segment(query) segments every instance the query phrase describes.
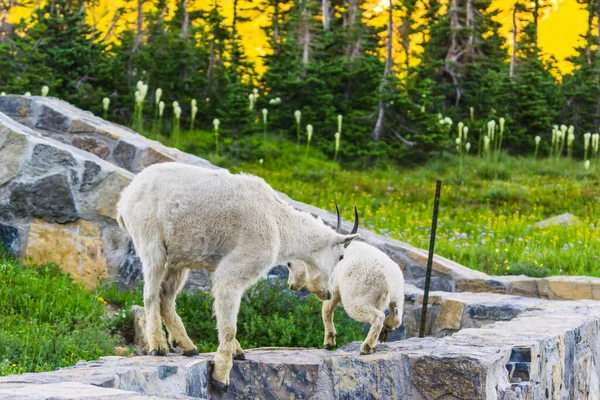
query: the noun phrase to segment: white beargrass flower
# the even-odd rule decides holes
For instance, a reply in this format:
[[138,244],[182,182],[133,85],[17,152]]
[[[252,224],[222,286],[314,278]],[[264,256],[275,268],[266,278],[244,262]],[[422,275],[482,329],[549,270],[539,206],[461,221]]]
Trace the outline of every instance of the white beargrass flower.
[[294,113],[294,116],[297,124],[300,124],[301,120],[301,116],[302,114],[300,110],[296,110]]
[[210,98],[208,96],[205,100],[207,103],[210,102]]
[[446,124],[451,125],[453,124],[452,118],[451,120],[449,117],[445,117],[444,120]]
[[440,119],[439,122],[439,124],[444,125],[445,123],[446,122],[442,119]]
[[103,108],[106,112],[109,108],[110,102],[110,98],[106,97],[104,97],[102,101],[103,107]]
[[172,106],[174,110],[176,108],[179,107],[179,103],[177,101],[173,101]]
[[31,96],[31,92],[27,91],[29,92],[27,92],[23,95],[26,97],[30,97]]
[[160,118],[161,116],[162,118],[165,106],[165,105],[164,101],[160,101],[158,105],[159,115]]
[[461,140],[462,139],[457,137],[455,140],[456,145],[460,145],[461,141]]
[[466,142],[468,135],[469,129],[466,125],[463,129],[463,138]]
[[254,102],[255,98],[253,94],[249,94],[248,99],[249,97],[249,110],[253,110],[254,106]]
[[596,133],[592,135],[592,139],[591,141],[594,154],[598,152],[600,139],[600,134],[598,133]]
[[218,131],[220,123],[219,119],[216,119],[216,117],[213,121],[214,130],[217,131]]
[[575,136],[573,132],[569,130],[567,141],[568,145],[571,146],[575,139]]
[[487,153],[489,151],[490,143],[490,137],[486,135],[485,137],[484,135],[484,149]]
[[340,133],[341,135],[342,129],[342,125],[343,117],[342,115],[338,115],[337,117],[338,125],[338,133]]
[[589,170],[590,164],[590,160],[586,160],[584,164],[585,165],[585,169],[588,170]]
[[253,93],[257,98],[258,96],[258,92],[260,91],[256,88],[253,89]]
[[474,120],[474,107],[470,107],[470,119],[473,120]]
[[263,118],[263,122],[265,123],[267,122],[268,110],[265,108],[263,108],[262,111]]
[[583,135],[584,139],[584,149],[586,149],[586,151],[589,147],[591,137],[591,133],[588,132]]
[[500,134],[502,134],[504,130],[505,120],[502,116],[500,119],[499,117],[499,124],[500,130]]
[[471,147],[471,143],[469,142],[467,142],[465,146],[466,151],[467,153],[469,152]]
[[196,115],[198,111],[198,107],[196,105],[192,105],[191,110],[191,115],[192,119],[195,119]]
[[437,114],[438,119],[442,120],[443,118],[442,114],[440,113]]
[[306,127],[307,132],[308,142],[310,143],[313,133],[313,126],[310,124],[309,123]]
[[158,105],[160,103],[162,95],[162,90],[161,88],[157,88],[155,92],[155,104]]
[[6,91],[5,93],[4,91],[0,93],[0,96],[6,96]]
[[182,109],[178,106],[174,108],[174,114],[176,118],[176,119],[180,119],[181,113],[182,113]]
[[259,159],[259,163],[261,164],[261,167],[264,162],[264,160],[263,159]]
[[457,126],[458,126],[458,137],[461,138],[462,138],[463,131],[464,125],[465,124],[461,121],[460,121]]
[[536,136],[535,139],[535,143],[538,144],[540,143],[541,139],[541,137],[540,136]]
[[48,95],[49,91],[49,87],[45,85],[44,85],[41,90],[41,93],[43,97],[46,97]]

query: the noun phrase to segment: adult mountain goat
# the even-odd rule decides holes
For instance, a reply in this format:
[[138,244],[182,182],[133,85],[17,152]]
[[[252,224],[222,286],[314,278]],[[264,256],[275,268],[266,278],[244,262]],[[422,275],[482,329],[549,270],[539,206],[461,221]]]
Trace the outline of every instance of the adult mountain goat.
[[[343,257],[335,267],[332,273],[326,276],[318,271],[312,271],[304,262],[292,261],[287,263],[289,270],[288,286],[293,290],[305,289],[314,294],[323,301],[322,316],[325,330],[324,346],[327,350],[336,346],[336,331],[333,320],[335,307],[341,303],[348,315],[357,321],[370,324],[371,328],[360,348],[360,354],[368,354],[374,352],[378,337],[383,341],[387,341],[387,334],[401,325],[404,300],[404,281],[402,272],[399,266],[380,250],[366,243],[356,241],[349,244]],[[382,310],[389,307],[389,315],[386,317]],[[356,233],[357,223],[351,233]],[[327,297],[322,294],[331,292]]]
[[[198,354],[197,349],[190,339],[175,309],[175,299],[184,284],[189,269],[205,269],[213,272],[212,292],[219,339],[219,346],[214,359],[213,378],[227,388],[233,357],[243,359],[244,353],[236,337],[237,316],[243,292],[273,266],[292,259],[301,259],[312,270],[317,270],[328,276],[332,268],[344,253],[344,246],[356,238],[357,234],[341,235],[308,213],[297,211],[283,201],[263,179],[247,174],[234,175],[225,170],[213,170],[177,163],[165,163],[151,166],[139,173],[122,193],[117,208],[117,218],[120,226],[130,234],[143,266],[144,293],[149,351],[151,355],[167,355],[169,343],[182,349],[183,353],[189,356]],[[162,330],[163,322],[168,332],[168,343]]]

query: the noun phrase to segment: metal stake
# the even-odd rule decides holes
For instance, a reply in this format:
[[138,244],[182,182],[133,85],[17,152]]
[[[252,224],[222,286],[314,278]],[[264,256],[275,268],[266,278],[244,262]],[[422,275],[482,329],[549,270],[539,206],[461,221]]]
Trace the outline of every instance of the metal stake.
[[424,289],[423,301],[420,325],[419,337],[424,337],[425,333],[425,328],[427,313],[427,309],[430,285],[435,243],[437,226],[439,204],[442,181],[437,179],[434,205],[432,225],[431,231],[429,252],[427,264],[426,277]]

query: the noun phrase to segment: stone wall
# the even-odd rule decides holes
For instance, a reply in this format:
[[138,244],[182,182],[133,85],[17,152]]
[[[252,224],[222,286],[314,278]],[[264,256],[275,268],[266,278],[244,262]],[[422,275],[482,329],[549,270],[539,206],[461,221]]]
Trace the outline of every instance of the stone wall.
[[[600,303],[593,301],[551,301],[494,294],[433,292],[431,298],[434,305],[429,328],[437,337],[416,338],[377,345],[375,354],[359,356],[359,341],[334,351],[311,349],[265,348],[246,350],[246,361],[234,361],[229,390],[224,393],[212,385],[210,378],[212,353],[191,358],[172,355],[168,357],[105,357],[97,361],[80,363],[73,367],[46,373],[17,375],[0,378],[0,399],[89,399],[94,394],[108,398],[158,398],[291,399],[396,399],[419,400],[430,399],[511,400],[558,399],[591,400],[600,398]],[[407,298],[407,319],[417,318],[423,292],[414,287],[408,287]],[[80,390],[80,396],[64,392],[68,388]]]

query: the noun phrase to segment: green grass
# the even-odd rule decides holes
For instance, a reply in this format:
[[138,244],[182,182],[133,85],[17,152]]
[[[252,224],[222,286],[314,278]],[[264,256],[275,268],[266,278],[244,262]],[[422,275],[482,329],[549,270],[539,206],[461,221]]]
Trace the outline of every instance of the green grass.
[[[243,348],[251,348],[272,346],[281,347],[322,347],[323,337],[323,326],[321,316],[321,303],[312,295],[302,300],[288,290],[283,280],[269,283],[265,280],[261,280],[247,291],[238,314],[238,327],[237,338]],[[209,292],[197,291],[193,293],[184,292],[177,298],[177,312],[181,317],[189,336],[196,344],[200,352],[211,352],[216,350],[218,345],[216,322],[212,314],[213,300]],[[143,305],[141,288],[128,292],[122,292],[113,285],[102,285],[98,292],[101,297],[111,303],[127,309],[134,304]],[[337,310],[335,318],[338,334],[337,343],[341,345],[354,341],[363,340],[365,333],[362,325],[346,317],[342,310]],[[126,337],[131,326],[130,316],[120,311],[113,320],[113,329]]]
[[113,353],[117,339],[111,336],[107,321],[104,317],[104,305],[92,294],[79,285],[72,282],[69,276],[52,264],[36,267],[24,267],[14,260],[4,257],[0,259],[0,376],[16,373],[49,371],[61,367],[72,365],[81,360],[90,360]]
[[[300,158],[288,156],[293,161],[286,165],[279,159],[272,162],[266,158],[262,168],[255,163],[245,163],[235,169],[251,172],[262,176],[275,188],[297,200],[334,211],[334,199],[342,206],[343,216],[352,219],[352,208],[355,204],[360,212],[362,225],[380,234],[401,240],[420,248],[428,248],[435,183],[438,178],[444,180],[440,208],[436,253],[471,268],[495,275],[510,274],[526,274],[532,276],[563,275],[585,275],[600,276],[600,210],[598,206],[600,198],[600,179],[597,172],[585,170],[582,162],[546,160],[535,161],[528,158],[502,157],[498,163],[491,164],[474,157],[466,157],[461,173],[457,157],[443,157],[422,167],[402,170],[396,169],[361,171],[342,171],[338,166],[328,162],[317,163],[313,160],[307,164]],[[540,229],[535,226],[537,222],[562,213],[572,213],[579,219],[578,223],[568,227],[556,226]]]

